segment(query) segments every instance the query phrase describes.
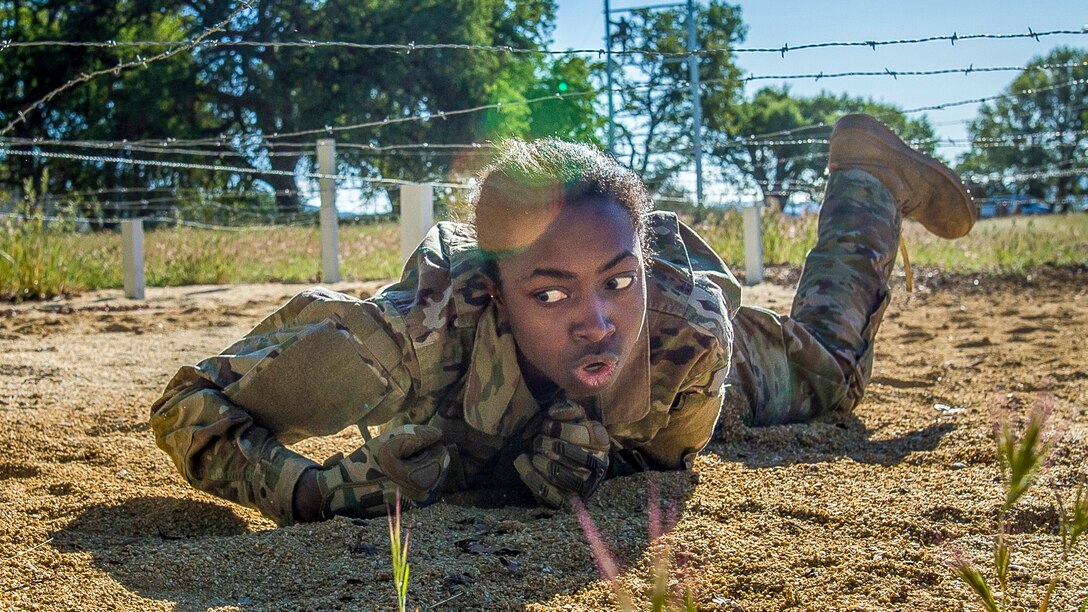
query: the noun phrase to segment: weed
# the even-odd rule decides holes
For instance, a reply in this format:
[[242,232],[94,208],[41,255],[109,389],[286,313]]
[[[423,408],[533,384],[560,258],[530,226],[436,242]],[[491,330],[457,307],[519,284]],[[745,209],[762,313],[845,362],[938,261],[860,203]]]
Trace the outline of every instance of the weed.
[[407,559],[410,535],[410,531],[405,530],[403,540],[401,534],[401,507],[400,492],[398,487],[395,496],[394,508],[387,510],[387,514],[393,571],[393,578],[398,608],[399,612],[405,612],[406,608],[410,568]]
[[[1033,409],[1026,424],[1021,428],[1014,427],[1008,419],[1004,419],[995,427],[994,436],[997,456],[1005,486],[1005,498],[998,510],[997,527],[993,548],[993,571],[1000,589],[1000,599],[978,568],[961,554],[955,554],[949,563],[955,575],[972,589],[987,612],[998,612],[1011,606],[1012,595],[1009,583],[1009,574],[1012,552],[1009,540],[1008,513],[1031,487],[1053,445],[1046,435],[1046,423],[1051,411],[1051,404],[1047,396],[1042,396]],[[1077,489],[1072,503],[1067,506],[1059,493],[1055,491],[1055,505],[1059,518],[1058,529],[1062,544],[1062,552],[1058,567],[1054,568],[1038,610],[1042,612],[1047,611],[1059,580],[1079,539],[1088,529],[1088,497],[1085,493],[1085,485],[1082,481]],[[1083,612],[1088,605],[1086,599],[1077,610]]]

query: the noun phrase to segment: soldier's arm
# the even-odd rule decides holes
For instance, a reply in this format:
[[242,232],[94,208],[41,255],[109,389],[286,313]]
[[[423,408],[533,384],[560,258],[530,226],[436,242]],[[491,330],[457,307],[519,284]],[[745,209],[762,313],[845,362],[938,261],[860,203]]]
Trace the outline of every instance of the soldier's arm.
[[160,448],[168,454],[183,477],[196,488],[256,509],[283,525],[294,521],[293,494],[300,475],[319,464],[283,446],[306,437],[333,433],[358,422],[384,422],[399,406],[406,384],[403,371],[390,372],[386,364],[402,361],[401,355],[375,355],[375,351],[391,353],[398,349],[381,320],[357,301],[331,292],[310,292],[299,295],[222,354],[180,369],[151,410],[150,422]]
[[714,367],[694,376],[675,398],[666,426],[661,429],[648,444],[638,449],[657,467],[668,469],[690,469],[696,456],[710,440],[722,405],[722,387],[728,367],[728,361],[716,363]]

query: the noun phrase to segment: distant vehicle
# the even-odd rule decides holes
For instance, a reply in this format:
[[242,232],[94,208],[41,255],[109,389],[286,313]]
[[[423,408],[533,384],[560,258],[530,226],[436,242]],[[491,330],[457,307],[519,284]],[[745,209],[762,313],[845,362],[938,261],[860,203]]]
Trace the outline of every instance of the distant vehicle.
[[1000,196],[993,196],[979,203],[979,218],[1003,217],[1010,215],[1036,215],[1049,214],[1053,212],[1051,205],[1030,196],[1020,195],[1004,195]]
[[1020,205],[1018,213],[1024,215],[1036,215],[1049,214],[1053,211],[1050,205],[1039,201],[1031,201],[1024,204]]
[[787,216],[792,216],[796,217],[803,216],[807,214],[818,214],[820,209],[820,203],[810,200],[805,201],[789,202],[783,207],[783,214]]

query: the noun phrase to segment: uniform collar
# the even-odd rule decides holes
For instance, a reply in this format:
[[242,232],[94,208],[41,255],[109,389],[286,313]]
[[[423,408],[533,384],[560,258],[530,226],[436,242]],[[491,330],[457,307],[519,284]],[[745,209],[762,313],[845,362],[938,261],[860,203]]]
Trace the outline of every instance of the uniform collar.
[[[517,350],[512,333],[493,302],[482,312],[477,326],[463,401],[465,421],[474,428],[486,434],[508,436],[520,430],[542,410],[529,391],[518,363]],[[597,398],[596,413],[605,415],[601,422],[606,426],[637,421],[649,414],[650,407],[648,315],[631,359],[619,373],[619,379]]]

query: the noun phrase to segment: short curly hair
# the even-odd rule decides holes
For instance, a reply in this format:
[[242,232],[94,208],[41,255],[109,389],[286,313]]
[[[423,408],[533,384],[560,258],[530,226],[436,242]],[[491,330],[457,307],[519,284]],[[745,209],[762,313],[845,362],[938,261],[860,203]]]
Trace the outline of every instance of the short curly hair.
[[[471,200],[472,224],[481,238],[497,224],[509,222],[508,218],[486,218],[488,211],[510,211],[512,205],[524,210],[539,206],[573,206],[610,201],[617,203],[629,213],[643,252],[647,252],[647,232],[645,216],[651,209],[651,200],[644,184],[634,172],[622,166],[614,159],[593,146],[550,138],[529,141],[512,139],[500,142],[495,160],[479,174],[479,189]],[[501,258],[505,252],[487,252],[481,244],[483,255],[489,259]],[[496,212],[495,217],[506,216]]]

